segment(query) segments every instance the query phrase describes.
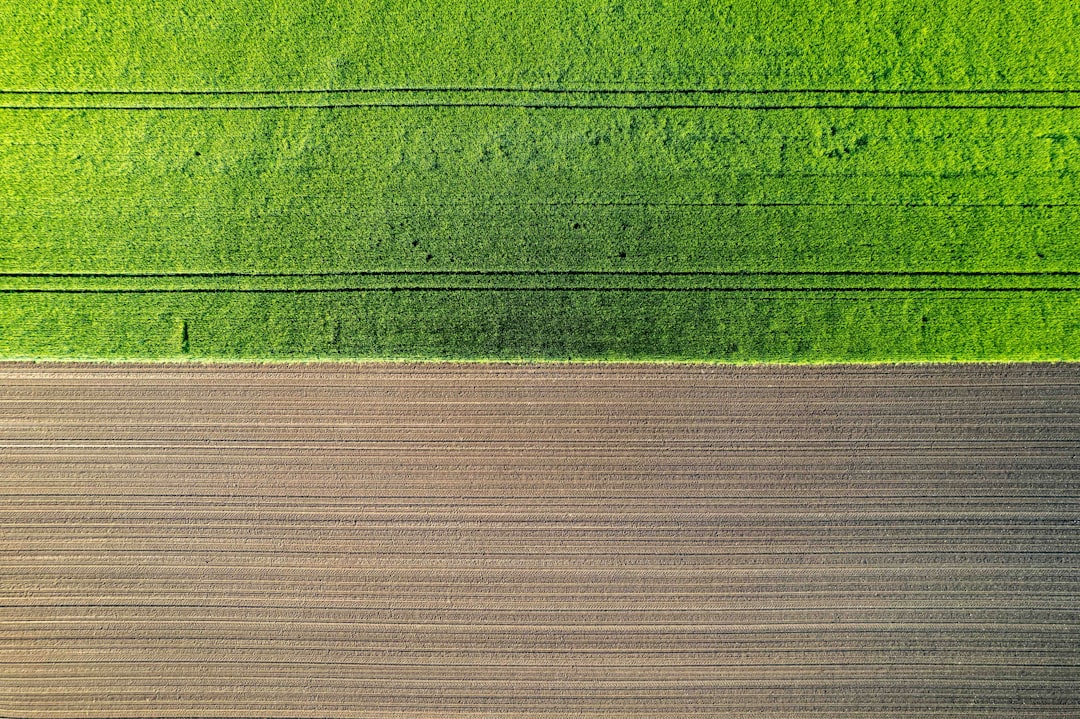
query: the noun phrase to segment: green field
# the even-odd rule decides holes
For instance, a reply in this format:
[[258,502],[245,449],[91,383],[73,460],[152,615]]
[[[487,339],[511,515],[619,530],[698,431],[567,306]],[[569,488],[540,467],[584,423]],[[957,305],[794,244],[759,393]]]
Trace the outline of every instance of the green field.
[[1022,6],[997,2],[794,3],[782,2],[553,2],[251,2],[247,3],[19,0],[0,14],[0,356],[123,358],[561,358],[822,361],[1080,359],[1080,6],[1061,0]]

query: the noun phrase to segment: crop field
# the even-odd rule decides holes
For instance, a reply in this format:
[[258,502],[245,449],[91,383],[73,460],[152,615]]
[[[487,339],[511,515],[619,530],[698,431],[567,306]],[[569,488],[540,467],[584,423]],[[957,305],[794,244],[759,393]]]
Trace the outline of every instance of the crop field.
[[2,364],[0,384],[0,715],[15,717],[751,717],[1075,717],[1080,711],[1080,467],[1080,369],[1075,365],[749,367],[666,365],[303,364]]
[[1080,715],[1080,7],[1071,0],[535,0],[0,0],[0,719],[419,717],[1072,719]]
[[553,3],[292,1],[157,3],[21,0],[0,14],[0,357],[117,358],[455,358],[774,360],[1048,360],[1080,357],[1080,9],[1058,0],[1025,9],[992,1],[825,3],[558,0]]

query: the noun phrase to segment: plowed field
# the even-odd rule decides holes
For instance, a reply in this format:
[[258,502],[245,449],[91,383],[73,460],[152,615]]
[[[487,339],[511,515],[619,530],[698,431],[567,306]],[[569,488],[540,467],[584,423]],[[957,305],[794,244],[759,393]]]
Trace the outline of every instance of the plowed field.
[[1068,717],[1080,713],[1080,467],[1080,370],[1075,366],[756,367],[591,365],[5,365],[0,372],[0,715],[13,717],[594,716]]

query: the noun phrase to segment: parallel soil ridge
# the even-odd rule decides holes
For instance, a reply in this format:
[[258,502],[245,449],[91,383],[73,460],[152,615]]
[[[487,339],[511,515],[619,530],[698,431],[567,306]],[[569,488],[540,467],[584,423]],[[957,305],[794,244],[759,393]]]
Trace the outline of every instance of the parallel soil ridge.
[[0,364],[0,715],[28,717],[813,716],[1064,717],[1077,715],[1080,692],[1080,365],[735,366],[644,364]]

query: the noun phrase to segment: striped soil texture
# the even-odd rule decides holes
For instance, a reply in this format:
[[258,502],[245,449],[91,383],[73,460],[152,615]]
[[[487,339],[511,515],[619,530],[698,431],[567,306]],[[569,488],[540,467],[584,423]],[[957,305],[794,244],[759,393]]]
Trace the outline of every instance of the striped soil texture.
[[23,717],[815,716],[1068,717],[1080,714],[1080,365],[769,366],[428,364],[178,365],[4,363],[0,376],[0,716]]

